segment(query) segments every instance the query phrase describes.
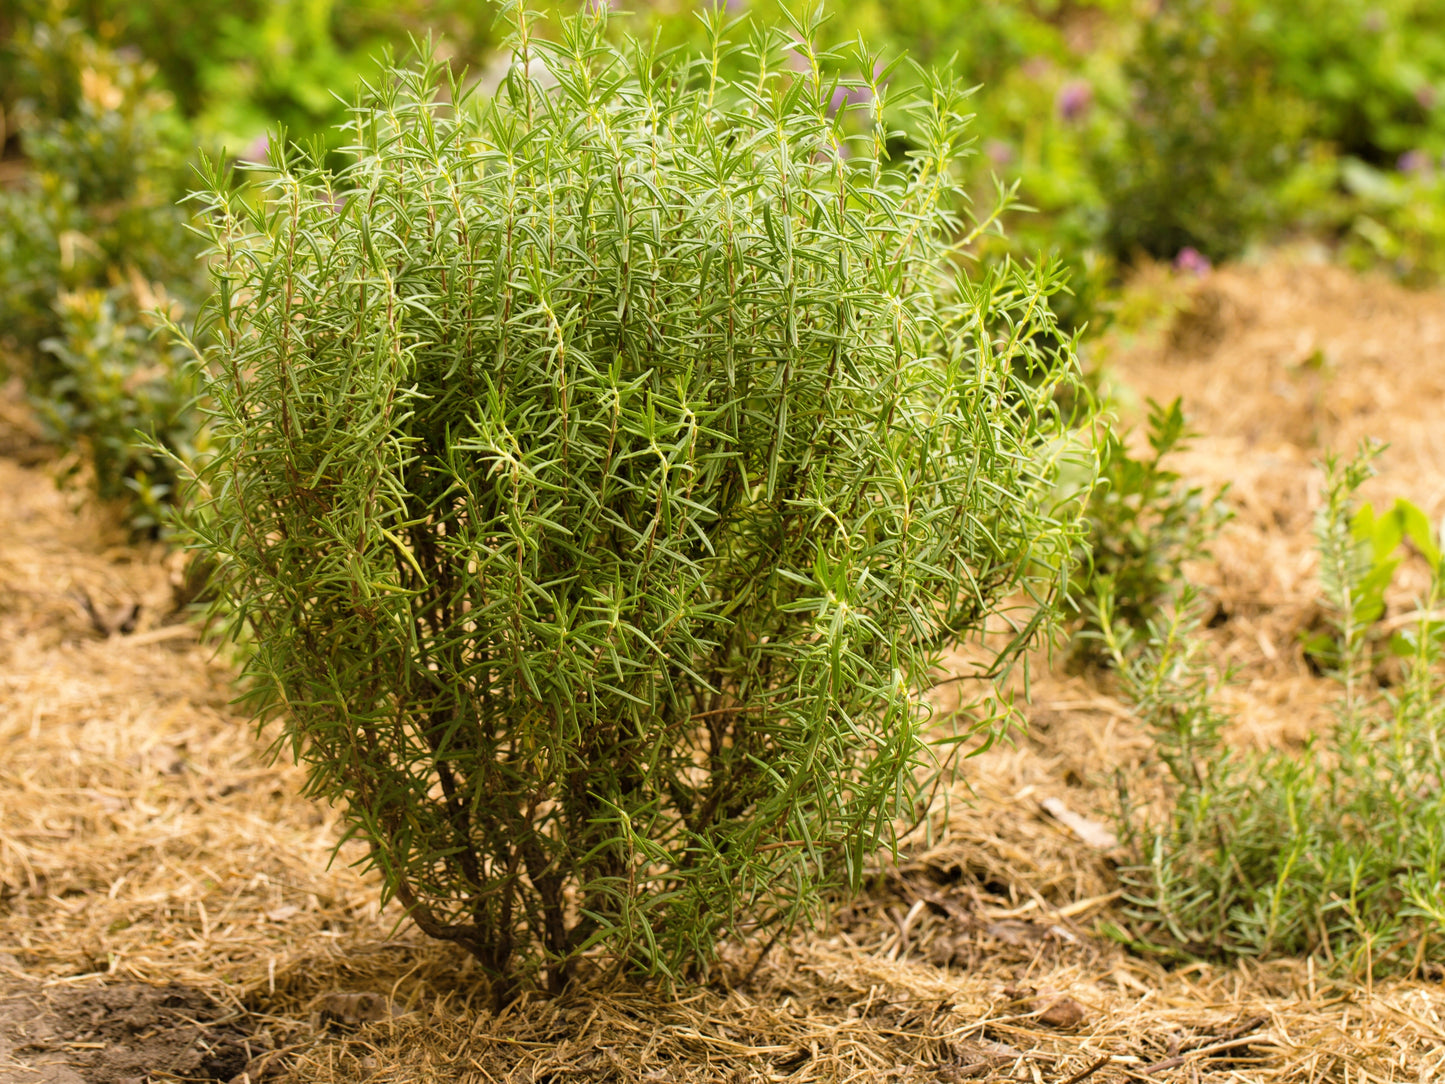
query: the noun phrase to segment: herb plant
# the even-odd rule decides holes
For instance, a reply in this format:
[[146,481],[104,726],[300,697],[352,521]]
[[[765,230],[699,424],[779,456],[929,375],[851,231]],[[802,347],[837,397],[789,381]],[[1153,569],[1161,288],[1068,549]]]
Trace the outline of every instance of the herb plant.
[[185,352],[160,335],[151,310],[193,308],[202,289],[199,239],[190,231],[190,213],[176,204],[190,187],[186,128],[167,95],[155,86],[151,69],[98,45],[73,19],[27,23],[11,47],[24,96],[17,111],[28,168],[22,186],[0,192],[0,336],[19,363],[28,395],[48,437],[63,449],[77,451],[99,498],[123,501],[132,527],[149,534],[158,528],[162,506],[172,495],[175,478],[169,459],[141,446],[140,439],[153,438],[169,451],[184,454],[195,441],[198,418],[189,403],[196,391]]
[[1089,540],[1070,594],[1086,614],[1078,645],[1091,651],[1097,647],[1099,622],[1094,603],[1102,598],[1111,622],[1142,631],[1178,598],[1185,563],[1206,556],[1210,542],[1231,515],[1223,503],[1224,490],[1207,497],[1201,487],[1186,485],[1178,474],[1164,466],[1165,457],[1184,448],[1190,436],[1180,399],[1166,407],[1149,400],[1148,437],[1149,455],[1135,459],[1121,436],[1110,428],[1101,433],[1099,479],[1089,496],[1085,515]]
[[287,147],[259,193],[213,192],[215,298],[197,331],[215,433],[189,526],[193,544],[216,561],[219,606],[248,648],[251,705],[309,766],[311,793],[340,802],[386,888],[424,932],[464,946],[506,990],[539,975],[558,988],[586,956],[630,972],[678,977],[706,966],[719,938],[790,925],[816,908],[823,888],[857,880],[946,748],[930,743],[926,691],[945,647],[990,628],[1001,668],[1050,620],[1079,531],[1048,503],[1066,432],[1058,392],[1078,378],[1070,340],[1054,333],[1049,273],[1012,264],[970,275],[961,259],[972,237],[956,178],[966,139],[963,90],[939,76],[909,106],[918,152],[890,164],[886,69],[860,50],[845,67],[869,74],[865,123],[855,130],[829,108],[836,86],[806,24],[734,44],[713,12],[702,59],[607,43],[604,14],[579,14],[548,42],[514,9],[514,67],[494,99],[477,98],[433,63],[393,71],[355,110],[344,168],[327,171],[314,154]]
[[1351,691],[1386,646],[1401,657],[1411,654],[1406,639],[1391,635],[1380,625],[1387,612],[1386,594],[1404,557],[1405,542],[1434,569],[1442,559],[1427,516],[1419,507],[1400,497],[1385,513],[1377,513],[1369,503],[1359,507],[1347,520],[1341,516],[1322,516],[1316,526],[1322,554],[1327,560],[1320,573],[1328,610],[1328,629],[1302,632],[1301,641],[1306,656],[1323,670],[1337,674]]
[[186,157],[190,136],[168,96],[154,85],[153,70],[101,46],[72,19],[27,23],[12,47],[22,94],[15,111],[22,149],[29,164],[21,186],[0,191],[0,331],[21,352],[34,352],[45,339],[60,332],[61,316],[54,303],[61,291],[112,286],[136,276],[148,283],[164,283],[167,293],[184,296],[199,278],[198,249],[187,228],[189,215],[175,204],[187,194],[193,177]]
[[45,342],[47,382],[43,393],[33,393],[30,400],[44,431],[68,443],[82,442],[88,454],[79,460],[88,466],[95,494],[103,501],[126,501],[131,528],[150,533],[161,527],[166,507],[175,496],[176,473],[173,458],[192,455],[200,438],[194,373],[183,348],[169,336],[158,332],[157,320],[141,310],[152,298],[138,299],[129,287],[106,290],[85,290],[63,294],[56,303],[61,320],[60,334]]
[[1095,174],[1108,213],[1102,241],[1121,260],[1141,253],[1168,260],[1188,246],[1215,260],[1235,256],[1272,217],[1271,187],[1284,179],[1297,158],[1306,118],[1295,99],[1277,93],[1270,49],[1253,25],[1251,6],[1226,0],[1182,0],[1164,5],[1141,22],[1137,42],[1121,63],[1128,96],[1120,105],[1121,125],[1117,136],[1096,150]]
[[[1299,751],[1249,755],[1230,748],[1223,736],[1229,720],[1217,704],[1218,677],[1208,670],[1186,598],[1182,607],[1152,623],[1146,642],[1133,649],[1133,636],[1102,616],[1103,637],[1114,654],[1124,691],[1154,734],[1169,786],[1168,813],[1162,823],[1129,826],[1139,862],[1122,871],[1133,927],[1125,937],[1149,952],[1217,957],[1311,955],[1337,970],[1360,975],[1415,972],[1445,960],[1445,757],[1442,746],[1442,574],[1438,537],[1426,535],[1417,552],[1432,565],[1431,586],[1399,633],[1404,679],[1388,693],[1370,685],[1366,631],[1379,614],[1377,533],[1362,529],[1353,494],[1369,474],[1368,454],[1345,464],[1329,463],[1325,503],[1317,517],[1322,589],[1338,634],[1337,677],[1341,688],[1336,724]],[[1410,516],[1393,526],[1381,521],[1397,543],[1424,527]]]

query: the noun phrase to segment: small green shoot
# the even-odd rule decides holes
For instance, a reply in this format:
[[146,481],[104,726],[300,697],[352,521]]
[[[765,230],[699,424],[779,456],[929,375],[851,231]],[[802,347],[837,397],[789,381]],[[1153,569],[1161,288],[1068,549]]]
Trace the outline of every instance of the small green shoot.
[[1101,435],[1100,478],[1087,503],[1088,549],[1080,558],[1078,575],[1071,587],[1071,598],[1084,612],[1084,623],[1076,641],[1079,651],[1091,661],[1107,661],[1109,650],[1100,647],[1101,618],[1092,600],[1105,600],[1110,624],[1143,631],[1177,595],[1184,580],[1183,565],[1207,555],[1209,543],[1231,515],[1224,503],[1224,488],[1207,497],[1202,487],[1184,485],[1180,475],[1164,466],[1165,458],[1185,448],[1191,436],[1179,398],[1165,407],[1150,399],[1147,437],[1150,454],[1136,459],[1130,454],[1124,439],[1110,428]]

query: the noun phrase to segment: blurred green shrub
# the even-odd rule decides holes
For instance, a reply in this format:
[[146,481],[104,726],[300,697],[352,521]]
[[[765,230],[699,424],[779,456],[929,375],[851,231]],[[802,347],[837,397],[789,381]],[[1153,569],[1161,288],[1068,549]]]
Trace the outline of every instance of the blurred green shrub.
[[61,319],[59,334],[41,345],[48,356],[44,385],[32,391],[31,402],[48,435],[66,447],[80,442],[98,496],[104,500],[129,502],[131,526],[147,532],[160,528],[177,480],[174,461],[165,451],[183,460],[193,455],[200,423],[193,402],[197,388],[184,348],[159,330],[146,311],[156,300],[124,285],[107,291],[89,290],[61,294],[56,303]]
[[1270,50],[1252,23],[1253,5],[1242,0],[1173,0],[1140,22],[1136,44],[1123,59],[1124,99],[1116,104],[1122,123],[1117,133],[1096,152],[1094,171],[1107,212],[1102,241],[1121,260],[1140,254],[1168,260],[1189,247],[1216,261],[1233,256],[1273,218],[1272,187],[1284,179],[1300,157],[1306,117],[1299,102],[1280,94],[1274,81]]
[[1383,266],[1410,285],[1425,286],[1439,282],[1445,274],[1445,161],[1434,160],[1420,152],[1403,155],[1403,169],[1388,171],[1376,169],[1359,160],[1347,159],[1341,164],[1340,177],[1349,198],[1341,214],[1343,229],[1342,250],[1346,262],[1360,269]]
[[73,19],[22,25],[14,56],[21,97],[15,110],[28,167],[20,188],[0,191],[0,330],[23,368],[27,390],[52,438],[63,447],[84,447],[97,493],[106,498],[130,496],[135,527],[154,531],[157,505],[171,490],[170,468],[133,443],[139,429],[178,451],[188,446],[195,419],[185,407],[194,389],[177,352],[151,338],[155,325],[142,311],[192,309],[204,290],[199,238],[190,231],[190,215],[177,204],[189,188],[191,136],[167,95],[154,86],[152,69],[99,46]]
[[187,157],[195,148],[187,128],[166,95],[154,86],[151,69],[99,46],[74,20],[23,26],[17,50],[20,97],[15,112],[28,168],[20,189],[0,191],[0,245],[6,246],[0,264],[0,328],[28,351],[60,330],[54,301],[62,290],[109,286],[135,273],[177,298],[194,293],[202,273],[196,259],[200,246],[188,230],[189,214],[177,207],[193,179]]
[[1333,146],[1342,155],[1363,160],[1378,167],[1392,165],[1400,155],[1421,147],[1445,152],[1445,5],[1431,0],[1255,0],[1253,21],[1258,35],[1267,44],[1279,90],[1310,105],[1312,136]]
[[[364,76],[374,76],[379,68],[366,49],[347,50],[337,38],[334,22],[338,5],[332,0],[257,0],[254,12],[222,15],[216,22],[217,42],[197,74],[202,95],[198,123],[215,144],[252,158],[259,135],[281,128],[301,139],[337,137],[336,129]],[[382,43],[366,42],[380,49]]]
[[1324,552],[1336,563],[1322,568],[1321,576],[1333,614],[1348,614],[1352,623],[1345,625],[1336,615],[1325,630],[1307,629],[1299,636],[1307,658],[1323,672],[1339,674],[1352,666],[1356,671],[1369,666],[1376,654],[1383,654],[1385,644],[1398,655],[1409,655],[1409,644],[1379,625],[1387,610],[1386,593],[1405,554],[1402,543],[1407,542],[1433,568],[1439,566],[1441,558],[1428,518],[1418,506],[1400,497],[1390,509],[1378,515],[1369,503],[1358,508],[1347,524],[1341,519],[1324,519],[1317,526]]
[[422,39],[430,35],[455,65],[480,70],[495,44],[495,4],[485,0],[243,0],[217,7],[181,0],[67,0],[59,10],[73,16],[106,45],[134,49],[154,65],[184,114],[192,118],[212,144],[246,156],[265,133],[282,127],[304,141],[318,136],[332,137],[362,79],[377,74],[379,58],[386,50],[406,52],[409,35]]
[[588,952],[615,967],[674,977],[707,965],[719,938],[796,922],[817,907],[823,886],[857,880],[944,751],[925,740],[926,690],[943,648],[995,617],[1018,622],[996,665],[1005,666],[1050,619],[1079,529],[1050,499],[1065,429],[1055,397],[1079,375],[1048,310],[1049,275],[1009,266],[968,275],[957,266],[957,233],[968,228],[957,165],[966,144],[963,92],[945,76],[914,99],[912,159],[893,167],[881,119],[856,132],[829,105],[839,85],[826,70],[874,71],[872,56],[819,53],[773,29],[735,51],[712,14],[702,61],[607,45],[602,20],[579,15],[551,42],[519,34],[517,61],[494,100],[472,98],[433,69],[395,72],[354,120],[354,161],[336,173],[297,153],[266,185],[260,207],[218,191],[213,211],[216,292],[203,339],[216,440],[198,480],[210,495],[187,515],[194,545],[216,561],[222,608],[237,635],[251,635],[252,704],[310,766],[310,793],[341,802],[387,888],[426,933],[465,946],[501,984],[543,973],[560,987]]
[[[182,0],[40,0],[54,7],[50,22],[65,16],[79,21],[88,33],[108,48],[124,48],[152,63],[183,114],[193,117],[208,105],[207,76],[213,69],[232,60],[223,46],[233,27],[256,24],[279,0],[233,0],[223,5],[187,3]],[[289,6],[289,0],[280,0],[282,6]]]

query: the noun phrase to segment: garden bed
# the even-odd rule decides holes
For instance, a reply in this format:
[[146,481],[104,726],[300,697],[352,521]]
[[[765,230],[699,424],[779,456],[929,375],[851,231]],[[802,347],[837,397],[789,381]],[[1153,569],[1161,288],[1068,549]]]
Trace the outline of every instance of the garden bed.
[[[955,1080],[1428,1081],[1445,1067],[1445,993],[1438,976],[1407,980],[1342,979],[1297,961],[1168,967],[1131,955],[1097,931],[1119,904],[1107,838],[1116,769],[1138,766],[1150,745],[1105,680],[1038,670],[1025,732],[973,760],[933,835],[819,928],[775,946],[733,945],[708,986],[676,996],[590,977],[562,999],[525,998],[496,1014],[471,995],[472,961],[377,910],[377,885],[348,866],[361,852],[348,844],[328,867],[339,816],[300,796],[301,772],[285,763],[272,766],[231,701],[230,670],[174,612],[182,577],[175,554],[126,544],[124,531],[52,484],[40,450],[5,412],[0,427],[0,762],[0,1083],[196,1079],[267,1081]],[[1311,517],[1321,490],[1316,458],[1372,435],[1392,441],[1366,497],[1412,499],[1437,523],[1444,512],[1445,295],[1416,293],[1282,255],[1261,267],[1224,269],[1200,278],[1145,274],[1129,297],[1164,314],[1094,345],[1096,364],[1138,400],[1182,397],[1200,437],[1175,465],[1196,484],[1230,483],[1234,518],[1197,574],[1218,608],[1208,633],[1217,660],[1238,668],[1228,695],[1240,742],[1292,745],[1328,722],[1332,690],[1306,664],[1297,635],[1317,620]]]

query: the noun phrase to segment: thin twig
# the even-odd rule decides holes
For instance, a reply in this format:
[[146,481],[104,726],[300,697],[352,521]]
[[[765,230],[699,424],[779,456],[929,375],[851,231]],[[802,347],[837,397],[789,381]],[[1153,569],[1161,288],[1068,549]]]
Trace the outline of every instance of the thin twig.
[[1068,1078],[1061,1084],[1078,1084],[1093,1075],[1099,1070],[1110,1063],[1112,1058],[1106,1055]]
[[780,926],[760,952],[743,979],[743,985],[750,983],[763,962],[780,939],[787,926]]
[[1209,1046],[1194,1049],[1145,1067],[1138,1071],[1142,1074],[1150,1074],[1180,1065],[1190,1058],[1210,1056],[1259,1041],[1258,1036],[1248,1035]]

